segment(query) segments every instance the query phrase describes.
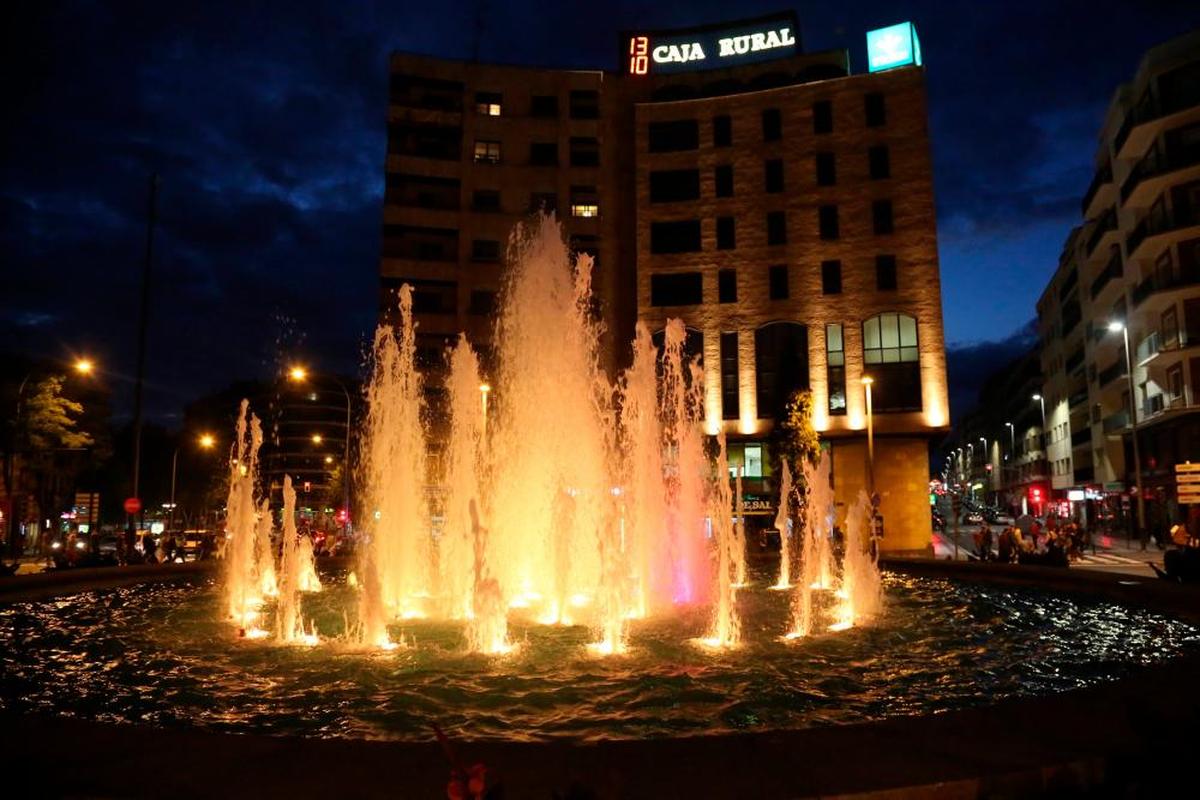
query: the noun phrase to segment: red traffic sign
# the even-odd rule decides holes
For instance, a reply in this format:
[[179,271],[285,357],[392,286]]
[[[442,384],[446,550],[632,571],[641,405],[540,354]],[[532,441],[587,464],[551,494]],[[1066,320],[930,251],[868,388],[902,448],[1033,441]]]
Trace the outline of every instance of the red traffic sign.
[[123,506],[126,513],[132,515],[137,513],[141,510],[142,506],[141,500],[135,497],[130,497],[125,500]]

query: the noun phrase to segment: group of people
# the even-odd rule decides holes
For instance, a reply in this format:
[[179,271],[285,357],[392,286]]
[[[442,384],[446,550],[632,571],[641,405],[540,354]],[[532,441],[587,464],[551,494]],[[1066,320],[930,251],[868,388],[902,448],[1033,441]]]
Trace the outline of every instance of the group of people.
[[1090,531],[1076,520],[1061,521],[1054,517],[1049,517],[1044,527],[1036,518],[1024,526],[1018,525],[1004,526],[995,538],[986,520],[974,535],[976,560],[1005,563],[1039,564],[1053,566],[1067,566],[1070,561],[1079,558],[1088,547],[1095,553],[1095,545]]

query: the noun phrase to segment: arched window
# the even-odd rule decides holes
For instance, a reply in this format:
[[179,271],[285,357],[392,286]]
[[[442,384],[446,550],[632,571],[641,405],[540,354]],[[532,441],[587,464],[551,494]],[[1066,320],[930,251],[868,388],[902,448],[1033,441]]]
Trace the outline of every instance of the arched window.
[[757,408],[758,418],[769,418],[782,419],[788,401],[796,390],[809,388],[807,328],[801,324],[789,322],[773,322],[758,328],[755,332],[755,353]]
[[922,404],[917,324],[915,318],[902,313],[888,312],[863,321],[863,334],[864,373],[875,379],[872,388],[873,411],[880,412],[921,410]]

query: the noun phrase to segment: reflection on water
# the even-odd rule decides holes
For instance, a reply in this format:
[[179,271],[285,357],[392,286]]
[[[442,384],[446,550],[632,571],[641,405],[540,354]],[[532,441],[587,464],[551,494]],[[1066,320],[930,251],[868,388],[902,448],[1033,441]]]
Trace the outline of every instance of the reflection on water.
[[[1037,593],[887,575],[887,608],[876,626],[785,642],[788,594],[759,588],[741,591],[743,648],[710,652],[688,643],[709,625],[706,609],[633,623],[628,655],[592,658],[586,646],[593,634],[584,627],[543,626],[514,616],[509,632],[518,649],[501,657],[467,654],[462,623],[411,621],[392,627],[392,637],[413,646],[390,652],[361,652],[350,645],[290,646],[232,638],[230,626],[218,622],[220,595],[212,583],[99,591],[0,608],[0,709],[174,726],[321,737],[429,739],[431,721],[464,739],[641,738],[845,723],[983,704],[1011,695],[1061,691],[1117,677],[1195,645],[1196,629],[1148,612]],[[337,575],[324,592],[303,597],[303,611],[324,638],[341,634],[350,591]]]

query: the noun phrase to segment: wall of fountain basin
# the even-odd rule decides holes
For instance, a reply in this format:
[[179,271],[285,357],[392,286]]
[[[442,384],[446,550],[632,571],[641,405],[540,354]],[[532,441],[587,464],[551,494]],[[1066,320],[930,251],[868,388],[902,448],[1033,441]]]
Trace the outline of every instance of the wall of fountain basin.
[[[709,698],[709,718],[675,732],[576,734],[481,727],[479,736],[450,718],[447,730],[454,758],[464,765],[485,764],[489,784],[502,783],[512,797],[548,797],[586,790],[589,797],[897,796],[1053,796],[1069,791],[1118,792],[1131,796],[1162,796],[1183,777],[1174,770],[1200,729],[1197,595],[1186,587],[1110,574],[928,561],[884,562],[886,603],[930,626],[914,603],[936,604],[938,594],[954,600],[937,608],[942,627],[958,628],[959,645],[950,648],[935,630],[915,638],[885,612],[875,627],[818,634],[798,648],[751,612],[743,650],[766,662],[782,653],[793,662],[810,662],[804,682],[831,695],[813,718],[730,723],[767,689],[746,672],[721,699]],[[444,680],[427,681],[419,676],[432,667],[404,649],[368,654],[244,639],[218,646],[216,622],[199,618],[220,601],[211,563],[21,576],[0,584],[1,687],[0,758],[11,787],[53,795],[178,796],[444,796],[451,763],[431,728],[412,729],[391,742],[385,729],[317,732],[344,679],[357,678],[373,704],[388,706],[388,694],[409,680],[420,683],[432,707],[453,705]],[[324,684],[283,686],[294,698],[287,725],[253,702],[238,710],[218,697],[210,717],[198,709],[214,700],[172,678],[171,670],[194,671],[173,640],[161,642],[166,652],[144,652],[138,597],[151,599],[162,628],[175,625],[218,674],[213,681],[245,681],[235,668],[276,664],[244,697],[288,678],[277,662],[297,654],[324,676]],[[581,632],[565,645],[579,650],[556,666],[589,684],[576,703],[608,706],[606,719],[638,714],[632,694],[625,710],[596,683],[596,674],[623,660],[664,680],[708,659],[710,669],[732,669],[729,654],[690,646],[697,661],[650,667],[637,652],[649,645],[635,634],[628,653],[599,658],[583,647],[589,637]],[[415,621],[413,650],[440,650],[441,669],[477,660],[499,666],[513,692],[524,675],[541,676],[536,658],[513,655],[450,655],[431,629],[439,623]],[[121,673],[123,657],[137,669],[132,693],[163,696],[145,702],[143,718],[133,718],[121,698],[98,696],[103,674]],[[1021,618],[995,619],[1000,612],[1027,616],[1056,612],[1070,621],[1035,625],[1044,646],[1030,650],[1014,632]],[[53,644],[56,675],[29,675],[27,653]],[[747,593],[768,601],[779,597],[752,562]],[[108,630],[57,631],[87,608]],[[1027,682],[1046,669],[1046,683],[1021,690],[989,673],[1008,670]],[[903,674],[915,668],[906,651],[941,677],[930,684]],[[354,565],[347,561],[320,565],[329,587]],[[209,598],[190,612],[160,607],[164,599]],[[892,688],[877,693],[857,671],[887,673]],[[890,695],[897,704],[882,713],[863,711]],[[778,681],[782,667],[763,664],[764,677]],[[1003,663],[993,661],[1008,643],[1019,648]],[[936,702],[937,685],[961,686]],[[521,695],[531,706],[547,701],[535,692]],[[1073,647],[1067,628],[1087,627]],[[1086,675],[1079,665],[1093,662],[1106,665]],[[988,621],[982,628],[964,625],[969,616]],[[876,664],[860,646],[884,654]],[[775,693],[758,711],[789,696]],[[701,632],[710,620],[697,618],[690,625]],[[483,687],[489,672],[468,678]],[[994,696],[967,690],[983,684]],[[837,706],[855,709],[839,718]]]

